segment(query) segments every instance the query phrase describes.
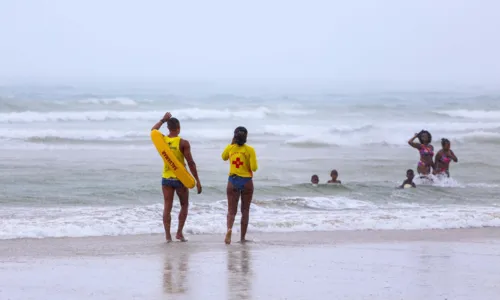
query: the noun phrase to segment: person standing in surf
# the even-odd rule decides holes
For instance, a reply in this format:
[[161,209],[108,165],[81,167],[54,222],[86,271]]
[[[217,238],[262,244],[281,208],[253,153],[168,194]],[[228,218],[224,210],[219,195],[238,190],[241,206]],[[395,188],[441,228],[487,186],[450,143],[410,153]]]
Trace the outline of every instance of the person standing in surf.
[[[176,236],[177,239],[183,242],[187,241],[183,235],[183,229],[188,215],[189,199],[189,189],[183,185],[166,163],[164,163],[161,183],[164,200],[163,222],[167,243],[172,241],[170,230],[171,224],[171,211],[173,206],[174,192],[176,193],[179,199],[181,208],[178,218],[179,221]],[[180,131],[180,123],[177,118],[173,118],[168,111],[162,119],[153,126],[152,130],[159,130],[166,121],[169,132],[167,136],[162,136],[167,143],[177,159],[182,163],[186,161],[191,173],[195,179],[198,194],[202,193],[202,187],[198,175],[196,166],[191,153],[191,147],[189,141],[181,138],[179,135]]]
[[235,129],[233,139],[231,144],[227,145],[222,154],[222,159],[225,161],[230,160],[230,165],[229,176],[226,190],[228,202],[227,227],[227,232],[225,238],[225,244],[231,244],[232,229],[237,212],[239,200],[241,196],[241,237],[240,239],[242,243],[246,241],[245,239],[249,221],[249,212],[254,190],[253,181],[253,173],[257,171],[258,165],[256,155],[254,148],[246,144],[247,140],[248,132],[245,127],[240,126]]
[[[434,149],[430,143],[432,142],[432,135],[427,130],[423,130],[414,135],[409,141],[408,139],[408,144],[412,147],[418,150],[420,154],[420,159],[417,166],[417,172],[422,176],[420,177],[426,176],[431,174],[431,168],[434,169],[434,161],[433,163]],[[420,143],[415,143],[414,140],[418,138]]]
[[451,144],[449,140],[445,138],[441,139],[442,149],[438,151],[435,157],[435,168],[433,174],[435,175],[446,174],[450,178],[449,167],[451,161],[458,162],[458,158],[456,157],[454,153],[451,149]]

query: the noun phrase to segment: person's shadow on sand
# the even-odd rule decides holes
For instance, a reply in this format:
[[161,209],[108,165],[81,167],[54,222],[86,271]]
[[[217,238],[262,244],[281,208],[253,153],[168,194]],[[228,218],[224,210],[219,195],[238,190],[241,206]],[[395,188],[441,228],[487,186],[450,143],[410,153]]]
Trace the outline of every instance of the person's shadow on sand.
[[251,259],[251,248],[247,245],[242,245],[239,247],[228,247],[227,252],[228,287],[228,299],[252,299],[251,292],[252,288],[251,284],[253,275],[251,269],[252,262]]
[[185,251],[178,256],[165,255],[165,258],[163,276],[163,284],[164,292],[170,294],[176,294],[185,293],[187,290],[186,284],[186,280],[188,268],[188,262],[189,256]]

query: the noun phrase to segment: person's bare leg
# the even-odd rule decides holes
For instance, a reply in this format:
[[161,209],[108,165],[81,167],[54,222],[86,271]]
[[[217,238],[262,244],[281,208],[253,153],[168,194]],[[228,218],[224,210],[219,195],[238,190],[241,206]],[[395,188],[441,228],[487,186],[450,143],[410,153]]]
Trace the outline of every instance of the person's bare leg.
[[238,202],[239,200],[239,196],[240,192],[233,187],[232,183],[228,181],[227,188],[228,209],[227,220],[227,232],[225,238],[225,243],[230,245],[231,241],[232,229],[237,211]]
[[171,212],[173,204],[174,190],[172,187],[164,186],[162,184],[162,190],[164,198],[163,224],[164,225],[166,241],[169,242],[173,241],[172,240],[171,233],[170,234],[171,220]]
[[242,198],[241,209],[242,216],[241,219],[241,241],[242,243],[246,242],[246,239],[245,239],[249,222],[249,217],[250,207],[253,195],[254,188],[253,185],[253,181],[251,180],[245,184],[244,189],[242,193],[241,200]]
[[178,228],[176,236],[176,239],[181,240],[179,241],[184,242],[188,241],[184,238],[183,234],[183,230],[187,217],[188,213],[189,201],[189,190],[185,187],[181,188],[176,189],[177,196],[179,197],[181,209],[180,210],[178,218],[179,223],[178,224]]

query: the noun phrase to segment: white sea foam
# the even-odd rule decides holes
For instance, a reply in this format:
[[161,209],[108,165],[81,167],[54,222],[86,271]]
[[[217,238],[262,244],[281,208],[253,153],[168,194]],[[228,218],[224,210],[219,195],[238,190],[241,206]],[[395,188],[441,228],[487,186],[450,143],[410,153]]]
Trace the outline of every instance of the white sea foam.
[[[287,125],[283,126],[277,125],[266,125],[253,127],[251,132],[253,143],[266,141],[265,136],[276,141],[282,140],[285,144],[305,147],[334,145],[354,147],[362,145],[370,145],[374,144],[383,145],[402,146],[406,147],[407,131],[382,129],[363,125],[350,127],[344,125],[325,127],[314,125]],[[136,130],[99,128],[92,129],[88,127],[64,128],[41,128],[35,127],[31,129],[14,127],[16,128],[0,128],[0,140],[24,140],[30,142],[53,142],[58,140],[107,141],[143,140],[149,139],[149,127],[141,128],[144,130]],[[182,131],[182,137],[189,139],[216,141],[226,141],[231,135],[231,126],[227,128],[187,126]],[[441,134],[452,141],[461,143],[471,141],[476,141],[488,143],[500,143],[500,134],[496,132],[476,130],[470,132],[462,133],[458,132],[445,134]]]
[[138,104],[137,102],[132,99],[125,97],[116,97],[112,98],[90,98],[84,99],[77,101],[80,103],[86,104],[105,105],[114,105],[133,106],[137,106]]
[[[50,151],[55,150],[69,151],[80,150],[96,150],[106,152],[115,149],[115,147],[110,145],[104,145],[92,143],[84,144],[60,143],[55,144],[43,143],[28,143],[16,141],[11,141],[5,142],[1,141],[0,144],[0,149],[5,150],[16,150],[31,151],[36,152],[46,150]],[[119,146],[120,151],[129,151],[138,152],[149,151],[152,149],[152,145],[145,145],[123,144]]]
[[[60,139],[64,140],[87,141],[117,141],[140,140],[150,140],[150,129],[145,127],[143,131],[133,130],[97,129],[62,128],[60,129],[39,129],[35,128],[31,129],[19,128],[14,129],[0,129],[0,140],[20,140],[40,142],[47,142],[56,141]],[[205,128],[188,128],[182,132],[182,137],[189,139],[208,139],[214,141],[227,141],[231,134],[231,130],[224,131],[215,129]]]
[[[46,122],[60,122],[83,121],[98,121],[119,120],[128,121],[132,120],[139,121],[152,121],[157,120],[166,112],[162,111],[126,111],[104,110],[102,111],[65,111],[43,112],[30,111],[20,112],[0,113],[0,123],[23,123]],[[284,111],[273,111],[266,107],[260,107],[253,109],[235,110],[223,109],[219,110],[215,109],[206,109],[196,108],[172,110],[172,114],[176,117],[182,120],[220,120],[235,119],[239,120],[248,118],[257,119],[262,119],[269,115],[278,115],[289,114],[293,116],[296,112],[301,114],[305,112],[292,110]]]
[[479,130],[480,131],[475,131],[457,135],[456,138],[457,141],[474,141],[486,143],[500,143],[500,133],[496,132],[487,131]]
[[[286,208],[280,209],[252,205],[252,215],[249,230],[261,232],[313,231],[336,230],[395,229],[437,229],[500,226],[500,208],[484,207],[450,206],[444,207],[432,206],[405,205],[392,203],[385,206],[378,206],[357,201],[350,202],[344,198],[333,199],[310,198],[305,200],[309,209]],[[56,237],[73,237],[163,233],[161,218],[162,205],[158,204],[145,206],[127,207],[84,207],[62,208],[33,208],[29,210],[17,208],[4,208],[1,213],[2,221],[0,225],[0,239],[7,239],[28,237],[33,238]],[[197,203],[192,204],[185,232],[191,234],[222,234],[225,230],[226,201],[219,201],[209,205]],[[174,215],[178,213],[178,207],[173,210]],[[172,226],[177,226],[174,216]]]
[[64,139],[87,140],[114,140],[137,137],[145,137],[149,138],[147,130],[141,131],[129,131],[89,129],[37,129],[35,128],[31,130],[25,129],[13,129],[9,130],[5,129],[0,129],[0,138],[9,139],[36,139],[57,138]]
[[471,119],[475,119],[496,120],[500,120],[500,110],[472,110],[462,109],[458,109],[456,110],[452,110],[436,111],[435,113],[453,117]]

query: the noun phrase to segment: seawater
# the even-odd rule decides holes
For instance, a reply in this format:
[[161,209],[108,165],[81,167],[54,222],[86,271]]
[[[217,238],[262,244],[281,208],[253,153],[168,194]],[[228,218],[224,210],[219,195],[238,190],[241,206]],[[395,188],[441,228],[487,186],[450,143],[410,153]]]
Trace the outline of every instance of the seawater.
[[[500,156],[496,155],[500,142],[500,95],[473,93],[358,93],[262,96],[232,95],[210,95],[193,97],[164,94],[104,93],[52,88],[40,90],[0,90],[0,238],[123,235],[162,232],[161,158],[150,141],[150,129],[168,110],[181,121],[181,137],[190,140],[203,187],[202,195],[191,192],[190,211],[186,227],[187,234],[224,233],[227,206],[225,198],[228,164],[220,159],[221,152],[230,141],[235,127],[244,125],[249,131],[248,143],[256,148],[260,167],[255,176],[255,191],[249,231],[281,231],[448,228],[500,226]],[[418,183],[417,189],[394,189],[404,180],[406,169],[415,169],[419,153],[407,145],[407,140],[423,128],[431,131],[436,152],[443,137],[449,138],[460,162],[451,164],[451,178],[439,179],[433,184]],[[325,185],[331,169],[337,169],[343,185]],[[313,187],[308,183],[312,174],[319,175],[321,185]],[[180,209],[176,200],[174,215]]]

